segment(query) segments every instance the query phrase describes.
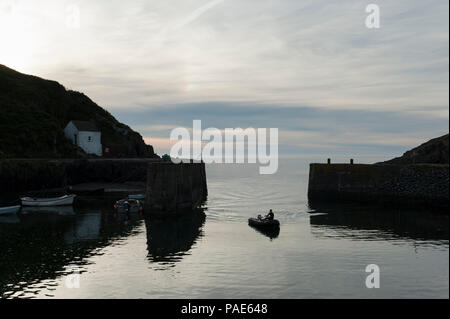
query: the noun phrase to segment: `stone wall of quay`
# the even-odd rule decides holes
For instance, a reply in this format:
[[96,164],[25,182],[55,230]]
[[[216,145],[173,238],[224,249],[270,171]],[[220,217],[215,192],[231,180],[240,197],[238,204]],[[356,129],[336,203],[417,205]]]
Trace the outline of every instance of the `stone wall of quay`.
[[0,160],[0,192],[22,192],[55,188],[61,188],[82,183],[98,182],[111,183],[119,183],[129,181],[146,181],[148,164],[154,161],[153,159],[109,159],[69,160],[32,160],[27,159],[23,160]]
[[311,200],[339,200],[373,202],[388,202],[415,205],[428,205],[440,208],[449,208],[449,165],[423,164],[413,165],[361,164],[311,164],[310,169],[308,195]]
[[150,163],[148,167],[147,180],[147,195],[145,203],[145,212],[156,215],[172,215],[194,210],[202,206],[207,197],[207,187],[205,163],[184,163],[176,164],[169,162],[160,162],[158,163]]

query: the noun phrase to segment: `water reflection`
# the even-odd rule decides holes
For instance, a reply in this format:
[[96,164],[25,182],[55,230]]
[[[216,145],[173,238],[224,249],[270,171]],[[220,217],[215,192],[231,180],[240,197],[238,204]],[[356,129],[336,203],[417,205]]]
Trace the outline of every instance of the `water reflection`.
[[15,214],[12,214],[8,215],[0,215],[0,224],[15,224],[20,223],[20,221],[19,217]]
[[203,236],[202,228],[205,221],[205,216],[204,212],[200,211],[192,214],[174,219],[146,219],[145,223],[147,235],[147,239],[148,261],[159,263],[159,266],[163,266],[161,269],[173,266],[176,262],[181,260],[184,256],[189,254],[189,252],[198,239]]
[[271,228],[260,228],[249,225],[249,226],[259,233],[267,237],[271,240],[278,238],[278,237],[280,233],[280,229],[279,227]]
[[64,239],[65,243],[70,244],[74,244],[80,242],[91,240],[95,240],[99,239],[100,235],[101,225],[102,219],[102,215],[101,211],[92,211],[86,213],[82,215],[73,222],[64,234]]
[[[83,273],[90,256],[101,254],[101,248],[108,246],[122,238],[131,235],[136,227],[142,223],[141,216],[122,216],[114,215],[112,211],[90,210],[82,210],[75,212],[72,207],[55,208],[25,209],[17,215],[3,216],[0,220],[0,297],[4,298],[13,297],[31,297],[43,289],[52,290],[51,286],[56,284],[55,278],[66,274],[69,265],[77,265]],[[46,279],[45,287],[40,283]]]
[[49,214],[53,214],[69,216],[71,215],[75,215],[74,207],[70,206],[56,206],[54,207],[22,207],[20,214],[21,215],[31,215],[38,214],[36,215]]
[[350,204],[319,202],[310,202],[309,206],[311,210],[310,221],[313,234],[322,237],[343,237],[361,240],[403,240],[428,241],[427,244],[448,245],[449,233],[449,222],[448,215],[442,214],[430,213],[426,211],[416,211],[412,209],[404,209],[380,206],[373,206],[357,204]]

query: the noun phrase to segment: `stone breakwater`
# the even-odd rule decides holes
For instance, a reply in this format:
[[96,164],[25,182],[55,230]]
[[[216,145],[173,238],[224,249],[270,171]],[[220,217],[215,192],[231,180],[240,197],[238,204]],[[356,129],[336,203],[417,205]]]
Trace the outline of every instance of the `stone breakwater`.
[[416,165],[356,164],[310,164],[308,196],[310,200],[326,200],[376,202],[383,203],[383,202],[404,204],[433,206],[435,208],[449,208],[449,165],[424,164]]
[[160,162],[158,163],[150,163],[148,167],[147,180],[147,194],[145,202],[145,211],[151,214],[163,216],[172,215],[194,210],[201,207],[207,198],[207,184],[205,167],[205,163],[184,163],[176,164],[169,162]]
[[25,160],[0,160],[0,192],[6,192],[13,193],[54,188],[61,188],[82,183],[100,182],[107,183],[118,183],[130,181],[138,181],[145,182],[147,178],[147,170],[149,163],[156,161],[152,159],[98,159],[80,160],[76,159],[72,160],[31,160],[27,159]]

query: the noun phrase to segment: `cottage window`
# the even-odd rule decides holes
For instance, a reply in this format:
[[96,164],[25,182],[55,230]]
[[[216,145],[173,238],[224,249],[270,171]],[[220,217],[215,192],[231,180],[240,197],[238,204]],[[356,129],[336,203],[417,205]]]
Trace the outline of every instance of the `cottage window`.
[[88,142],[91,142],[92,140],[91,136],[88,137]]

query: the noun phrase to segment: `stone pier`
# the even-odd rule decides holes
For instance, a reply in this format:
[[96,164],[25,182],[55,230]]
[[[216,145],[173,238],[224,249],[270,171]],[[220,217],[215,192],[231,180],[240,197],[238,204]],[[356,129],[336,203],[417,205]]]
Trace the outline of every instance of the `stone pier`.
[[320,201],[325,200],[379,202],[385,202],[437,207],[446,209],[449,205],[449,166],[433,164],[401,165],[373,164],[356,164],[311,164],[310,167],[308,195],[310,200]]
[[147,178],[147,191],[145,205],[145,212],[154,215],[173,215],[194,210],[202,206],[207,197],[207,185],[205,167],[205,163],[185,163],[175,164],[171,162],[160,162],[156,163],[150,163],[148,167]]

